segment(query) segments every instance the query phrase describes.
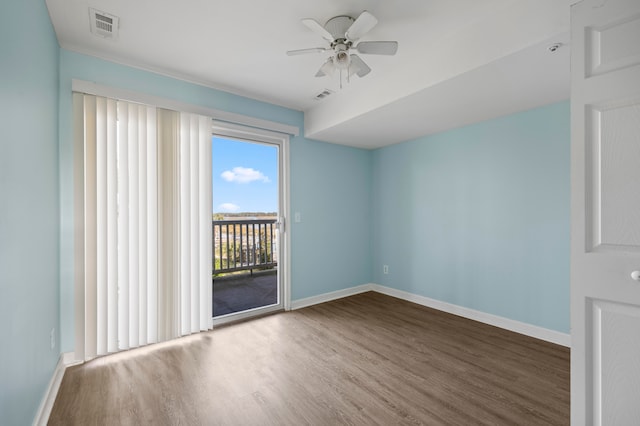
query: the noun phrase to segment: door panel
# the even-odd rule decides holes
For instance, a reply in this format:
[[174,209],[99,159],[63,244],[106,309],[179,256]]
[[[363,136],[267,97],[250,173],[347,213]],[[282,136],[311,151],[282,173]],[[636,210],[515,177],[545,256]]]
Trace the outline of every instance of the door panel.
[[627,250],[640,251],[640,193],[636,186],[640,179],[640,168],[637,163],[640,158],[640,144],[634,142],[640,133],[640,100],[610,106],[591,105],[587,107],[591,120],[589,125],[590,153],[591,159],[587,161],[591,166],[587,171],[591,176],[591,184],[588,188],[590,195],[589,212],[591,236],[591,244],[587,247],[593,250]]
[[[637,424],[640,419],[640,403],[628,404],[630,397],[634,398],[640,395],[640,381],[636,379],[640,376],[640,340],[637,336],[640,329],[640,307],[626,304],[609,302],[601,300],[592,300],[594,356],[593,364],[594,390],[602,393],[593,400],[597,404],[593,407],[596,420],[601,418],[601,423],[607,425],[628,425]],[[625,398],[618,398],[620,394],[628,396]]]
[[614,71],[629,66],[640,64],[640,43],[620,43],[620,40],[638,40],[640,37],[640,14],[629,18],[623,18],[600,27],[590,26],[586,28],[586,41],[585,49],[588,54],[589,59],[586,69],[586,75],[587,77]]
[[572,425],[613,425],[640,424],[640,332],[640,282],[632,279],[631,272],[640,269],[640,44],[640,3],[636,0],[585,0],[572,6],[572,79],[571,109],[572,113],[572,176],[571,311],[572,333],[571,372]]

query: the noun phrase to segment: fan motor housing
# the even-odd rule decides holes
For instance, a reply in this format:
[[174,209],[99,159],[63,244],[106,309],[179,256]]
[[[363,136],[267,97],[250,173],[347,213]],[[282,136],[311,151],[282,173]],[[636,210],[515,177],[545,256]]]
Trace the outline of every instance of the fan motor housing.
[[335,39],[333,40],[344,39],[346,31],[347,31],[355,20],[351,17],[344,15],[338,16],[332,18],[327,21],[324,27],[333,37]]

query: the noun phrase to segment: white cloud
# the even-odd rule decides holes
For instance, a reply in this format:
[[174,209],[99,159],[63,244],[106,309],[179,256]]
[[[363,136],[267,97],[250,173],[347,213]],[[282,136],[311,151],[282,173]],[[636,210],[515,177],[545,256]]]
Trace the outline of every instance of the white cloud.
[[257,170],[251,168],[239,167],[235,167],[231,170],[224,171],[221,175],[223,179],[229,182],[242,183],[249,183],[255,181],[261,181],[265,183],[270,182],[270,179],[261,172]]
[[232,203],[224,203],[219,205],[218,209],[220,212],[233,213],[239,211],[240,207],[240,206],[237,205]]

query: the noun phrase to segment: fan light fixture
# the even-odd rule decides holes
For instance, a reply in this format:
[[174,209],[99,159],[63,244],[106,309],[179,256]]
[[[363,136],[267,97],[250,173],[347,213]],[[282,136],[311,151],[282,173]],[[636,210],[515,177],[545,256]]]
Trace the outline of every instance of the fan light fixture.
[[340,77],[340,89],[342,89],[342,77],[343,71],[346,71],[347,78],[347,82],[350,82],[349,78],[353,72],[350,72],[351,57],[348,51],[348,47],[343,44],[340,44],[334,48],[336,52],[334,56],[334,60],[333,62],[336,68],[338,68]]
[[344,47],[341,49],[336,49],[335,60],[335,64],[337,68],[342,69],[348,69],[351,62],[349,53],[348,52],[346,46],[342,45],[340,45]]

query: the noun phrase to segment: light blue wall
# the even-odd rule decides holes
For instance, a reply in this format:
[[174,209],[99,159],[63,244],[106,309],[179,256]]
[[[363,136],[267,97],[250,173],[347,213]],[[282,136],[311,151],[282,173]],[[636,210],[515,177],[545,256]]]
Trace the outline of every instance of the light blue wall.
[[[569,210],[570,188],[569,171],[570,140],[569,103],[563,102],[377,150],[373,154],[373,276],[374,282],[423,296],[562,332],[569,333]],[[382,264],[389,265],[389,275],[382,274]]]
[[[294,137],[291,141],[291,211],[301,211],[304,217],[303,222],[291,225],[292,251],[292,287],[293,299],[316,295],[329,291],[370,282],[371,272],[369,235],[370,181],[370,152]],[[71,89],[72,79],[78,79],[207,107],[297,126],[303,131],[303,116],[301,112],[253,100],[61,49],[60,54],[60,145],[62,236],[61,267],[61,307],[62,351],[72,351],[74,338],[73,279],[73,195]],[[339,217],[346,212],[351,216],[345,221]],[[332,258],[333,264],[325,263]]]
[[293,202],[292,213],[299,212],[301,221],[292,223],[292,275],[295,279],[292,288],[292,301],[371,282],[371,218],[370,214],[371,196],[371,152],[337,145],[309,141],[305,144],[292,145],[292,197]]
[[43,0],[3,0],[0,4],[0,214],[0,340],[0,425],[31,425],[59,357],[58,344],[55,349],[50,349],[50,329],[59,327],[58,290],[59,233],[58,228],[58,155],[57,150],[58,116],[57,112],[58,92],[58,46]]

